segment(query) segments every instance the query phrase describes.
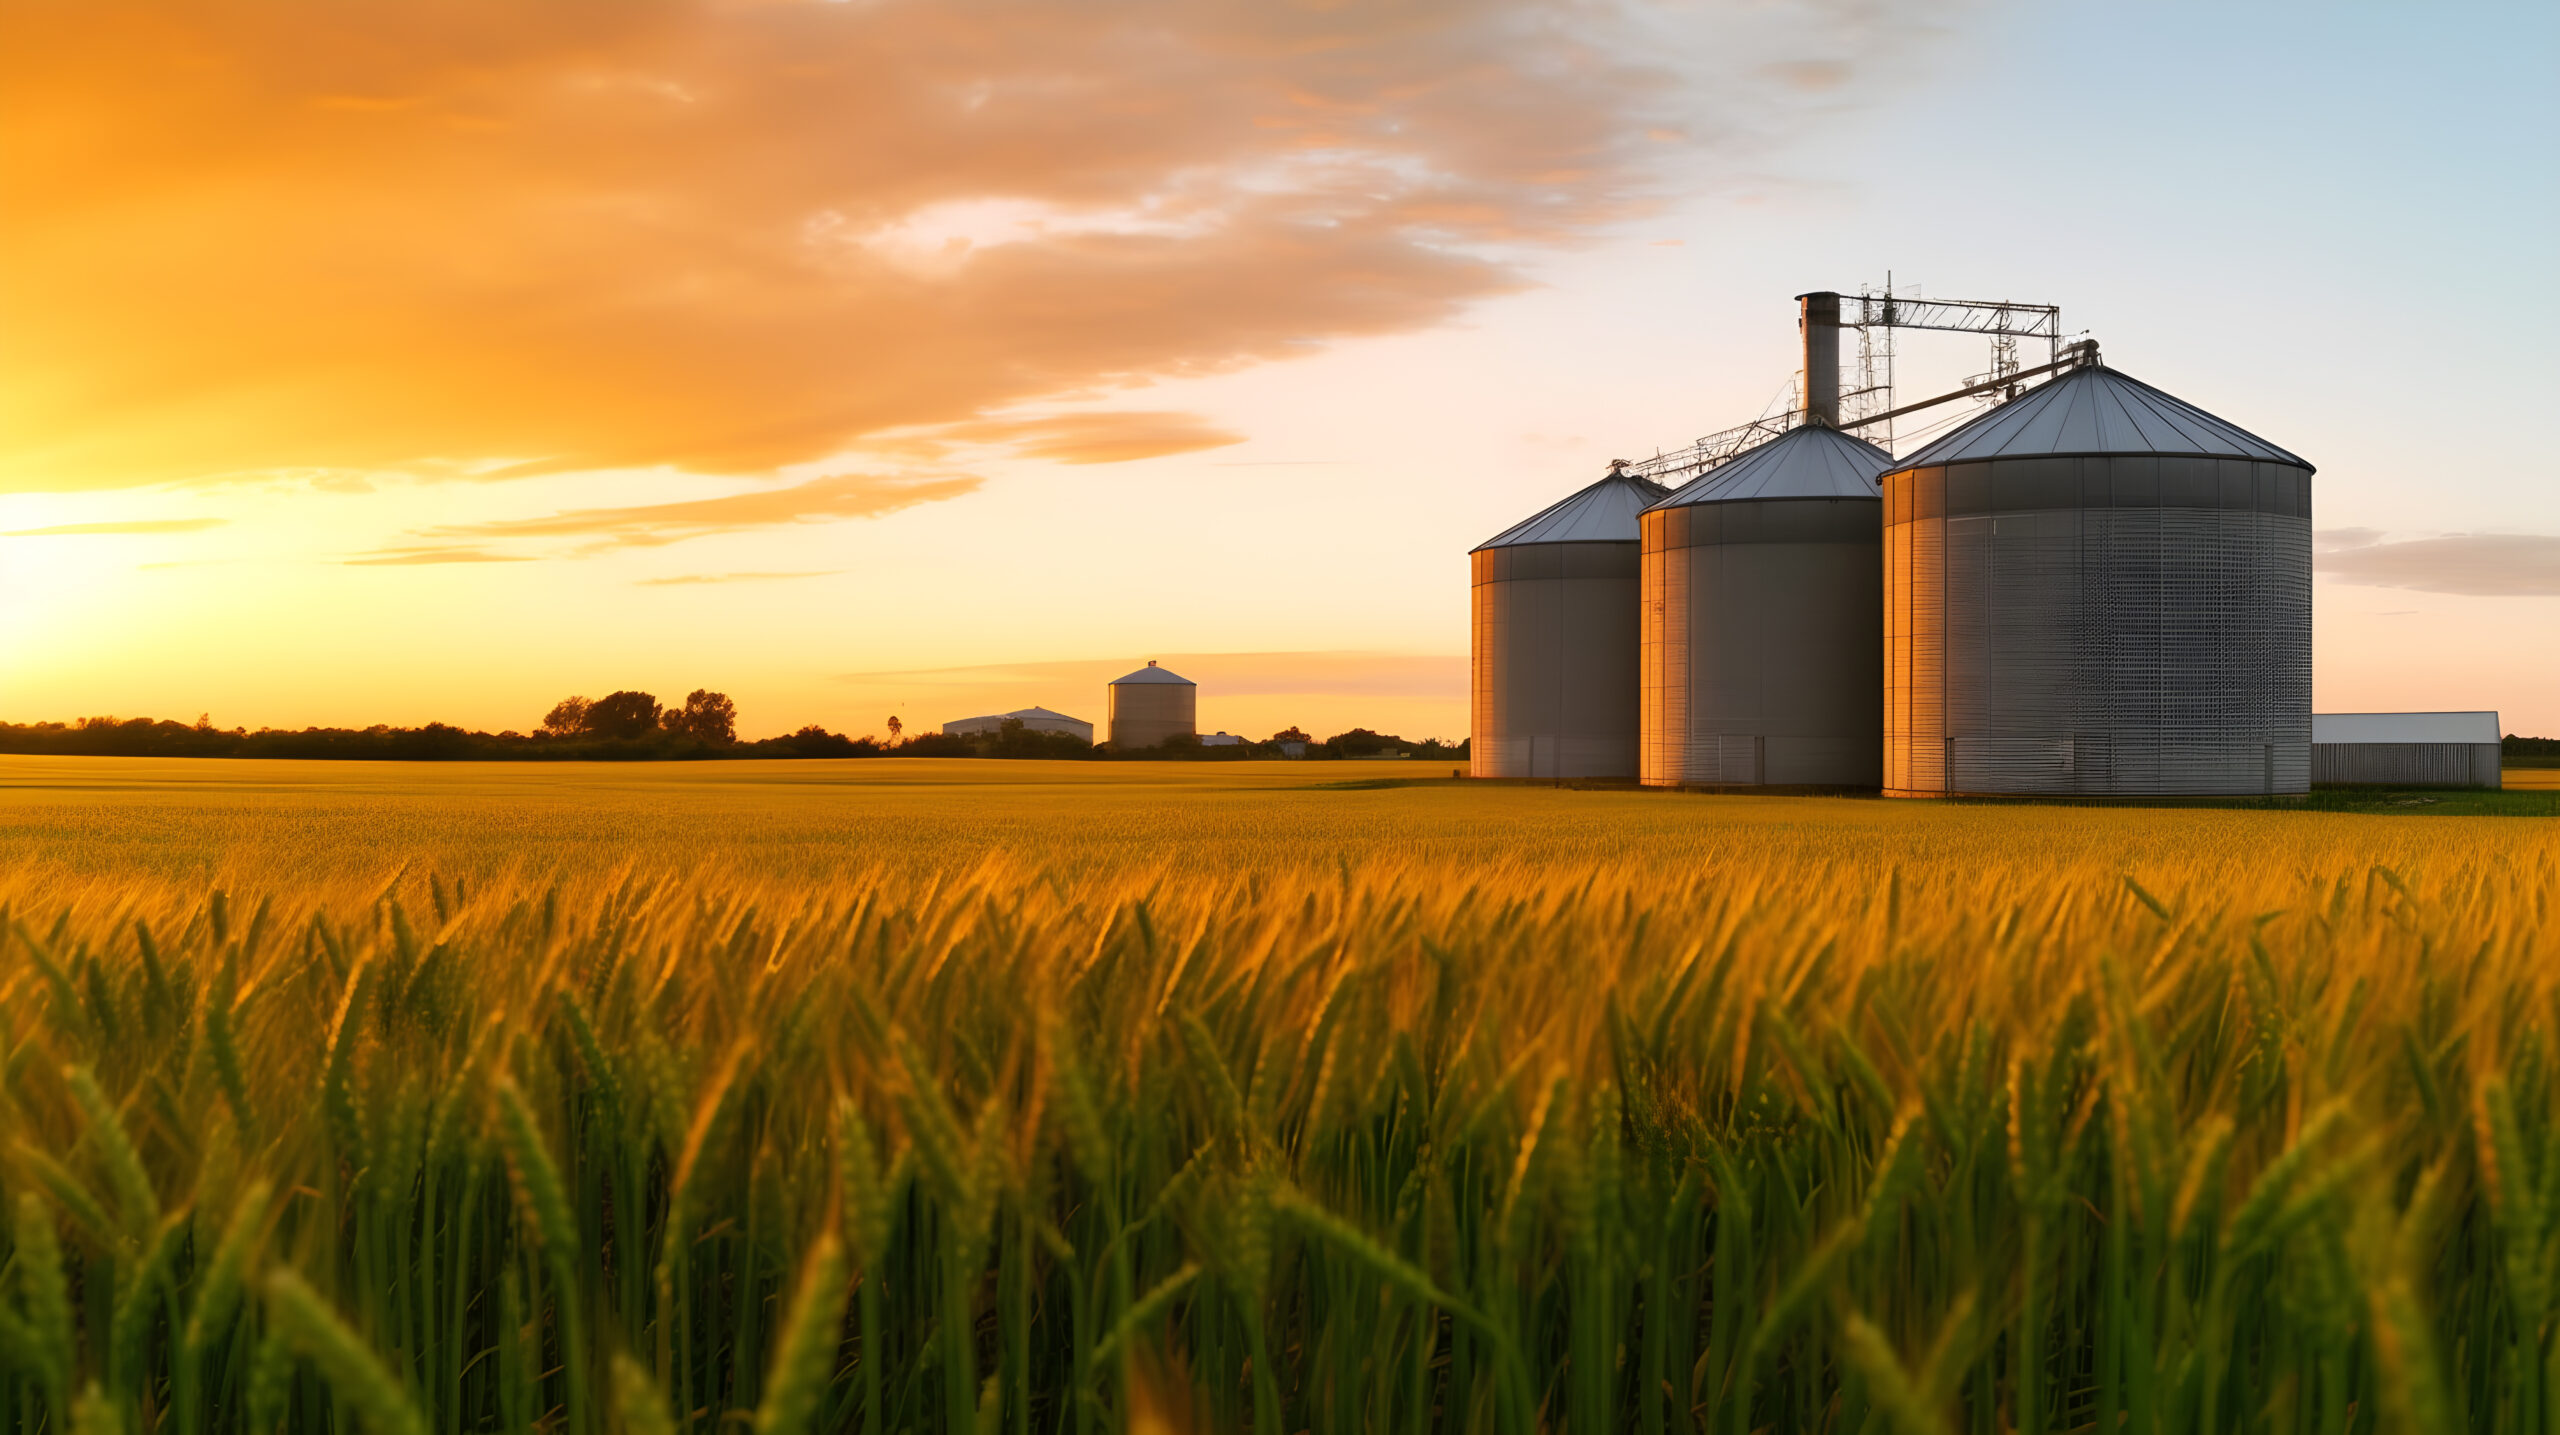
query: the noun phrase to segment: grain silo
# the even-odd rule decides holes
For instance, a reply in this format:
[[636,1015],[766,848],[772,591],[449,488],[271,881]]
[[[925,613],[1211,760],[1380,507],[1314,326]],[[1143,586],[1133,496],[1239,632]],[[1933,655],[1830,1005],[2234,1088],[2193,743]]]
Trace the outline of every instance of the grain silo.
[[1892,462],[1885,450],[1809,418],[1807,422],[1690,482],[1642,514],[1642,781],[1648,785],[1792,785],[1876,787],[1880,781],[1882,706],[1876,680],[1882,661],[1879,473]]
[[1638,771],[1638,513],[1668,491],[1613,464],[1606,476],[1472,550],[1472,773],[1478,777],[1633,777]]
[[2309,788],[2311,732],[2311,466],[2302,459],[2174,397],[2100,365],[2090,344],[2079,367],[1931,443],[1884,474],[1885,790],[1892,795],[1979,793],[2128,795],[2299,793]]
[[1110,746],[1117,752],[1159,746],[1170,737],[1196,735],[1196,685],[1149,660],[1146,666],[1108,684],[1107,720]]

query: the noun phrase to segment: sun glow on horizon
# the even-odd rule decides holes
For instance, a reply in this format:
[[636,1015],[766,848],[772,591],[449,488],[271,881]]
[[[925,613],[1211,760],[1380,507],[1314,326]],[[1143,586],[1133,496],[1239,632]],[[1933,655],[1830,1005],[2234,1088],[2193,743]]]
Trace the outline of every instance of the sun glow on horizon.
[[[2344,105],[2357,76],[2451,44],[2452,21],[2361,15],[2279,48],[2265,18],[2235,13],[2233,56],[2270,55],[2263,85],[2146,99],[2179,18],[2042,14],[1994,1],[1927,19],[1818,3],[1435,0],[1389,12],[1309,3],[1207,8],[1166,0],[821,3],[575,0],[527,12],[462,0],[325,12],[104,0],[0,14],[0,720],[116,712],[274,724],[452,721],[518,727],[560,694],[609,684],[730,690],[756,724],[876,725],[880,674],[1120,662],[1109,654],[1291,655],[1294,688],[1235,695],[1219,726],[1360,725],[1464,735],[1465,549],[1628,454],[1755,413],[1795,362],[1787,293],[1878,276],[1887,258],[1946,293],[1997,285],[2057,298],[2155,377],[2301,446],[2322,464],[2321,525],[2374,539],[2337,546],[2319,583],[2322,704],[2498,706],[2560,731],[2560,678],[2501,658],[2560,632],[2560,500],[2496,431],[2450,435],[2419,417],[2451,403],[2405,355],[2437,352],[2479,275],[2540,243],[2555,209],[2503,138],[2537,132],[2530,86],[2425,82],[2388,114]],[[2051,116],[2002,156],[1967,149],[1986,77],[2053,72],[2056,55],[2111,106]],[[2165,218],[2194,184],[2224,183],[2232,132],[2260,145],[2285,224],[2237,216],[2206,246]],[[2461,264],[2418,219],[2340,204],[2382,168],[2468,239]],[[2497,349],[2465,403],[2513,409],[2547,385],[2548,357]],[[2350,320],[2256,277],[2352,271],[2387,289]],[[2282,365],[2247,362],[2211,330],[2247,294],[2288,338]],[[965,707],[1076,699],[973,677]],[[1392,693],[1350,653],[1422,655]],[[2044,243],[2059,213],[2096,248]],[[2440,502],[2403,478],[2451,466]]]

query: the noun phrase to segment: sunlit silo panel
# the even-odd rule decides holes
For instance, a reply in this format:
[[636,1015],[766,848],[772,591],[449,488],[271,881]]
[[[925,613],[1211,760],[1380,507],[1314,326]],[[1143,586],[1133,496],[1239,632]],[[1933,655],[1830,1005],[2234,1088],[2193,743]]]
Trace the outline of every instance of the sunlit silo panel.
[[1884,450],[1820,423],[1809,423],[1700,476],[1642,514],[1642,781],[1649,785],[1787,785],[1876,787],[1880,779],[1882,710],[1876,680],[1882,658],[1879,473],[1892,462]]
[[1889,794],[2000,793],[2122,795],[2296,793],[2308,790],[2311,757],[2310,464],[2179,399],[2092,362],[1946,435],[1885,473],[1885,789]]
[[1110,743],[1115,752],[1159,746],[1170,737],[1196,735],[1197,686],[1149,660],[1146,666],[1111,682],[1107,688],[1107,721]]
[[1633,777],[1638,769],[1638,513],[1668,490],[1613,467],[1607,476],[1472,550],[1472,773],[1479,777]]

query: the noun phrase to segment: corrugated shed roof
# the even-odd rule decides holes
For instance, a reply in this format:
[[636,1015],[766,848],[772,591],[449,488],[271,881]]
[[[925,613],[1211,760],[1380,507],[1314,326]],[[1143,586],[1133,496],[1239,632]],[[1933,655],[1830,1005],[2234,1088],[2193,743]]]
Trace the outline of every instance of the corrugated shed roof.
[[1792,498],[1879,498],[1879,475],[1894,464],[1890,455],[1878,446],[1830,427],[1809,424],[1789,431],[1699,476],[1664,498],[1656,508],[1742,500]]
[[1114,680],[1108,685],[1145,684],[1167,684],[1196,685],[1158,666],[1151,660],[1147,666]]
[[2312,715],[2314,744],[2481,744],[2500,742],[2499,721],[2496,711],[2457,712],[2343,713]]
[[2188,403],[2101,364],[2075,369],[1960,427],[1891,466],[1897,470],[1937,464],[2007,457],[2134,454],[2252,459],[2312,468],[2307,461]]
[[1493,537],[1471,551],[1539,543],[1637,541],[1641,538],[1636,515],[1670,492],[1661,485],[1613,468],[1607,476]]

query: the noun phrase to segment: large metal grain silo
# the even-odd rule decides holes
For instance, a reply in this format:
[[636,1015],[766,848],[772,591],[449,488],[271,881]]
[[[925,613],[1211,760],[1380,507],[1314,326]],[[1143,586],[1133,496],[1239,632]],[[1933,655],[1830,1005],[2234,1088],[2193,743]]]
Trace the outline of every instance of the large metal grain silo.
[[1637,771],[1638,713],[1638,513],[1668,490],[1613,466],[1605,477],[1472,550],[1472,773],[1479,777],[1633,777]]
[[1885,791],[1898,796],[1980,793],[2126,795],[2301,793],[2309,788],[2311,731],[2311,464],[2168,394],[2098,364],[2091,346],[2085,363],[1900,461],[1885,476]]
[[1196,735],[1196,685],[1149,660],[1146,666],[1111,682],[1107,687],[1107,724],[1111,748],[1121,752],[1157,746],[1174,736]]
[[1642,514],[1642,781],[1649,785],[1794,785],[1875,787],[1879,784],[1882,706],[1875,678],[1882,658],[1879,473],[1892,462],[1885,450],[1812,420],[1684,485]]

